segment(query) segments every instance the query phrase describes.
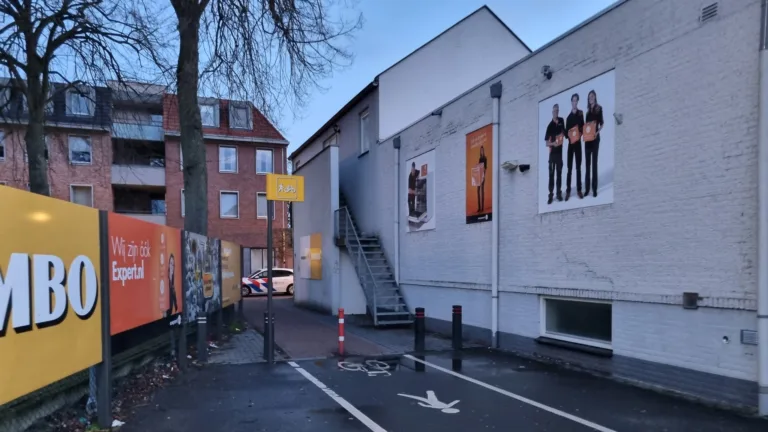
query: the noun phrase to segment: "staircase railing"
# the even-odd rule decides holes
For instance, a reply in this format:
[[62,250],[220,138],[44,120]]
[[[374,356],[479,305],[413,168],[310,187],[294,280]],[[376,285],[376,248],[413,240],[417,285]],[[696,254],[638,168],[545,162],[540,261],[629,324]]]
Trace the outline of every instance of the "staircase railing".
[[[335,211],[335,226],[336,236],[344,239],[345,246],[348,252],[353,259],[355,269],[365,292],[372,317],[374,321],[374,325],[378,325],[376,292],[378,292],[377,282],[364,251],[360,238],[355,228],[348,208],[344,206]],[[361,277],[362,273],[370,277],[371,284],[369,289],[368,278]]]

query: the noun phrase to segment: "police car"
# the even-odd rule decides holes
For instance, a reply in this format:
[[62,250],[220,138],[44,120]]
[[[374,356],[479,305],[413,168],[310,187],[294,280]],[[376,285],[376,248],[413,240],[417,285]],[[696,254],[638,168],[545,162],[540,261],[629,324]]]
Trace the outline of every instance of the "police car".
[[[241,292],[243,297],[254,295],[267,294],[267,269],[262,269],[251,274],[250,276],[242,278]],[[293,269],[285,268],[273,268],[273,294],[281,294],[294,295],[294,276]]]

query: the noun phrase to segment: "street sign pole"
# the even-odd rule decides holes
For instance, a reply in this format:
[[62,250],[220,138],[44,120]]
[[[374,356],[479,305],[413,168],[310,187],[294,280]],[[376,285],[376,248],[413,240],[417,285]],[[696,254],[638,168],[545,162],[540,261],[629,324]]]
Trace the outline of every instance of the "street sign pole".
[[267,316],[265,319],[265,329],[264,333],[265,343],[267,347],[266,358],[268,364],[274,364],[274,349],[275,341],[274,334],[273,293],[273,260],[274,256],[273,247],[273,233],[274,201],[295,202],[304,202],[304,178],[300,176],[273,174],[267,174],[266,182],[267,196],[267,255],[267,277],[268,281],[267,286]]
[[268,340],[267,363],[272,365],[274,361],[274,338],[273,297],[273,235],[272,224],[274,213],[274,201],[268,199],[267,204],[267,266],[267,308],[268,326],[265,322],[265,336]]

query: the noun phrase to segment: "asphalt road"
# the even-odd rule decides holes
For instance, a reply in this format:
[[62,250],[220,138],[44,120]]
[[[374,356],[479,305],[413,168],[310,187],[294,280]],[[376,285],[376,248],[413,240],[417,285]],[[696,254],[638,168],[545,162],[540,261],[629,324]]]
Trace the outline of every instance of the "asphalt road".
[[456,359],[449,353],[427,355],[422,362],[408,355],[391,357],[331,359],[279,363],[275,365],[211,366],[187,375],[184,379],[161,391],[151,405],[143,408],[121,430],[128,432],[294,431],[298,432],[381,431],[397,432],[498,430],[503,431],[599,431],[604,432],[691,431],[766,432],[768,421],[745,417],[587,375],[483,350],[469,350]]

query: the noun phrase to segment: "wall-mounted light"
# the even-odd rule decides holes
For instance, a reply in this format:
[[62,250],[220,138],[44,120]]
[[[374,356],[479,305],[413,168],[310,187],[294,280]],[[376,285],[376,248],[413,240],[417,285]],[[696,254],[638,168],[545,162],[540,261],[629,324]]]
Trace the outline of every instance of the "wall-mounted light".
[[541,69],[541,74],[548,80],[552,78],[553,72],[550,66],[548,65],[543,65]]
[[442,108],[436,110],[431,113],[432,116],[441,116],[443,111]]
[[530,170],[530,164],[521,164],[516,160],[511,161],[506,161],[501,164],[501,168],[507,171],[512,172],[519,169],[520,172],[523,173]]

